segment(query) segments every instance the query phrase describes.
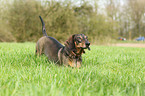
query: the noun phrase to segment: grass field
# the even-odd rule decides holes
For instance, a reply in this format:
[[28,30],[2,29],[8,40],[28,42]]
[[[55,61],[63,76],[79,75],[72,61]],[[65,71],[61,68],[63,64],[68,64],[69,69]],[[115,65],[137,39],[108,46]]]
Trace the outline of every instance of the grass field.
[[86,54],[83,55],[83,64],[80,69],[67,67],[60,67],[50,62],[48,62],[46,57],[44,56],[39,57],[35,56],[35,43],[0,43],[0,96],[145,96],[145,48],[134,48],[120,47],[98,46],[91,46],[91,51],[86,51]]

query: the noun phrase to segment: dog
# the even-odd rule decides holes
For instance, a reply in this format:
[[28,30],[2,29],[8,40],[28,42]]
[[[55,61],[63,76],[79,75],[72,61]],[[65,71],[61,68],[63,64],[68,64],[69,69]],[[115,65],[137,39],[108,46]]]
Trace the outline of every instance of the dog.
[[86,49],[90,50],[90,42],[88,40],[87,36],[86,36],[83,34],[75,34],[70,37],[64,44],[64,46],[54,38],[47,35],[45,27],[45,24],[42,18],[41,17],[41,16],[38,17],[40,18],[42,25],[42,29],[43,37],[42,37],[37,41],[36,46],[36,55],[40,55],[45,54],[48,58],[49,60],[54,62],[60,65],[75,67],[79,68],[81,67],[82,59],[82,54],[86,52],[85,51],[84,49]]

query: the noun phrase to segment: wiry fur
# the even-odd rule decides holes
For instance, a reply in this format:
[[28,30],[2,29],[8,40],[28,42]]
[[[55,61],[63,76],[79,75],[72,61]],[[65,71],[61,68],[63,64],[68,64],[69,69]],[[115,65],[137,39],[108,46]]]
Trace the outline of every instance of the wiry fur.
[[[80,47],[77,47],[75,40],[78,40],[75,38],[81,34],[76,34],[71,36],[65,43],[65,46],[64,46],[54,38],[49,36],[48,37],[46,32],[45,25],[45,24],[42,18],[40,17],[42,16],[39,16],[42,23],[42,29],[43,37],[42,37],[37,41],[36,46],[36,54],[40,55],[45,54],[48,58],[50,60],[55,62],[56,63],[61,65],[62,64],[66,66],[77,67],[79,68],[81,65],[82,59],[81,55],[82,55],[83,52],[84,54],[84,49]],[[86,48],[89,48],[89,45],[86,45]]]

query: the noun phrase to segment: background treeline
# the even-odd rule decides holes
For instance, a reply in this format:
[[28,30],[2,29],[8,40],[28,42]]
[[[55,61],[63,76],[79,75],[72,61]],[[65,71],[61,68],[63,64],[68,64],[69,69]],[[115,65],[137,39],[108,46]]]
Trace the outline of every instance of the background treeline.
[[[48,35],[56,38],[60,41],[65,41],[70,35],[79,33],[83,33],[87,35],[92,42],[107,42],[111,40],[112,39],[116,39],[120,36],[126,37],[128,39],[133,39],[138,36],[145,36],[145,1],[143,0],[126,0],[122,1],[118,0],[103,0],[106,2],[100,5],[101,0],[65,0],[10,0],[1,0],[0,3],[0,41],[9,41],[22,42],[31,41],[35,42],[36,41],[42,36],[41,23],[38,16],[41,15],[46,25],[46,30]],[[104,6],[103,8],[100,6]]]

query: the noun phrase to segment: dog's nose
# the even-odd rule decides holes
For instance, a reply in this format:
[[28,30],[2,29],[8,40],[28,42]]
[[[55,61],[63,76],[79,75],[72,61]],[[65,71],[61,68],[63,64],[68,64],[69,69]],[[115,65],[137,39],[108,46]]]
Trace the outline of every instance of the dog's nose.
[[88,42],[84,43],[88,46],[91,44]]

